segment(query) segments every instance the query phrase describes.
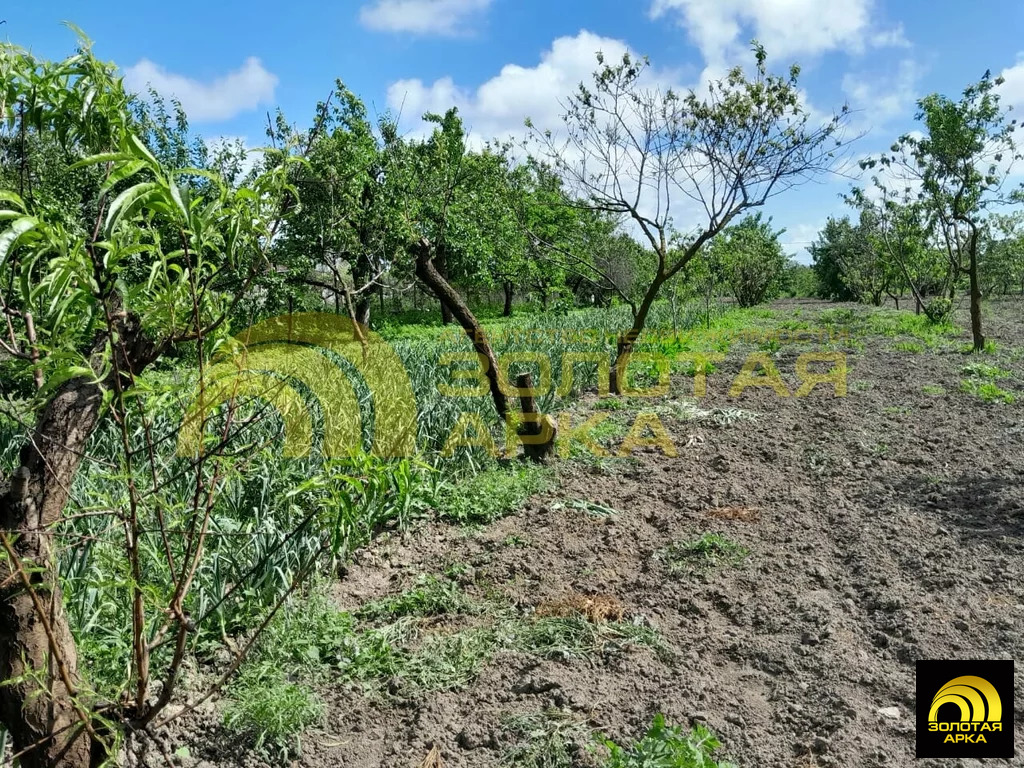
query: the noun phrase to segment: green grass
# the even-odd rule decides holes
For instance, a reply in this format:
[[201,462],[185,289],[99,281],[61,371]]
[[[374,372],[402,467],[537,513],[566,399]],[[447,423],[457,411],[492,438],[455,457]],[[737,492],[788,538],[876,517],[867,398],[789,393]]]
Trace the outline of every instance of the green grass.
[[[503,594],[473,601],[454,584],[436,575],[423,575],[412,589],[365,604],[353,614],[335,609],[320,588],[292,601],[276,616],[228,688],[225,721],[230,728],[246,735],[261,751],[280,758],[300,752],[302,731],[322,720],[322,703],[314,691],[321,686],[354,683],[377,695],[420,695],[431,691],[458,690],[475,681],[482,668],[498,653],[512,651],[543,658],[564,659],[610,658],[640,647],[652,649],[661,659],[672,657],[656,629],[634,622],[592,623],[582,616],[538,617],[517,610]],[[454,622],[439,630],[431,619],[444,613]]]
[[255,750],[284,761],[293,755],[301,754],[301,736],[306,729],[322,721],[324,713],[323,703],[317,695],[306,686],[286,680],[277,670],[266,666],[248,668],[233,684],[224,716],[225,725],[231,730],[243,734],[251,739]]
[[856,309],[843,307],[824,311],[819,316],[818,320],[821,325],[835,332],[844,332],[853,337],[881,337],[900,339],[893,344],[897,350],[920,354],[926,349],[943,349],[949,346],[954,338],[960,335],[960,330],[948,321],[933,322],[923,313],[919,315],[905,310],[861,308]]
[[609,739],[603,739],[603,745],[608,749],[608,759],[602,762],[602,768],[736,768],[732,763],[715,761],[713,755],[721,746],[719,740],[705,727],[698,725],[688,732],[680,727],[668,725],[663,715],[657,714],[646,734],[639,741],[627,746],[621,746]]
[[1016,402],[1016,396],[1012,393],[1002,389],[993,382],[989,381],[985,382],[975,379],[961,380],[960,389],[961,391],[975,396],[986,402],[995,403],[1012,404]]
[[920,354],[924,352],[924,347],[922,344],[915,342],[897,342],[894,346],[895,350],[916,354]]
[[572,768],[578,764],[577,757],[583,747],[592,741],[593,735],[592,729],[585,720],[576,715],[558,710],[547,710],[543,712],[506,717],[502,724],[516,741],[502,752],[502,764],[516,768]]
[[672,543],[660,553],[661,560],[671,572],[691,571],[704,568],[738,564],[744,560],[749,553],[746,548],[718,534],[709,532],[694,540]]
[[966,365],[961,368],[961,373],[966,376],[993,381],[999,379],[1009,378],[1013,376],[1012,372],[1001,368],[997,366],[981,362],[973,362]]
[[425,617],[449,614],[471,614],[479,611],[480,607],[467,597],[454,582],[431,575],[420,576],[417,587],[403,593],[367,603],[360,607],[356,614],[358,618],[372,621],[386,619],[393,621],[405,617]]
[[714,755],[722,745],[707,728],[699,725],[689,731],[668,724],[662,714],[656,715],[646,733],[636,741],[622,746],[606,736],[599,735],[587,720],[573,713],[552,709],[541,712],[506,717],[501,725],[514,739],[514,743],[503,751],[501,764],[518,768],[571,768],[584,765],[596,768],[736,768],[732,763],[716,760]]
[[947,392],[943,386],[935,384],[927,384],[922,387],[922,392],[928,395],[935,396],[941,396],[946,394]]
[[545,489],[552,479],[551,471],[537,464],[517,462],[505,465],[493,465],[460,481],[451,483],[441,492],[438,507],[443,518],[462,525],[476,525],[490,523],[516,510],[531,496]]
[[663,643],[658,632],[651,627],[627,622],[594,623],[583,617],[572,616],[568,617],[546,617],[518,622],[514,622],[507,627],[510,647],[516,650],[547,658],[563,660],[569,658],[585,658],[622,653],[632,647],[649,647],[665,659],[671,657],[671,653]]

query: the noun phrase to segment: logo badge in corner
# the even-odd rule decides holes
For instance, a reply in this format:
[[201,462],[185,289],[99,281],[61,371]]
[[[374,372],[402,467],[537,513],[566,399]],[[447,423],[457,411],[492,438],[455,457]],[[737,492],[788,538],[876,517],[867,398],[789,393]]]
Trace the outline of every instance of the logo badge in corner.
[[946,661],[935,660],[919,660],[916,664],[917,724],[916,757],[924,758],[1012,758],[1014,754],[1014,662],[1009,660]]

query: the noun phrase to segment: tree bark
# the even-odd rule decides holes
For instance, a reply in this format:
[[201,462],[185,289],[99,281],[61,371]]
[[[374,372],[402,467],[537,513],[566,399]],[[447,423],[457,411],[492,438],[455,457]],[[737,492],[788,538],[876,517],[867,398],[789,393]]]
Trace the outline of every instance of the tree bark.
[[[448,277],[447,260],[443,247],[436,249],[432,259],[432,264],[439,278],[451,289],[453,294],[457,295],[451,287]],[[442,324],[447,325],[451,324],[455,318],[452,309],[444,300],[439,298]]]
[[371,315],[371,305],[372,297],[364,294],[360,294],[354,305],[355,317],[356,322],[360,323],[363,327],[369,327]]
[[506,420],[509,412],[508,401],[501,385],[497,359],[481,326],[467,305],[436,267],[433,260],[434,247],[425,239],[416,243],[412,249],[416,257],[416,275],[432,292],[445,310],[459,322],[477,353],[485,358],[487,365],[486,376],[488,380],[490,392],[498,415],[502,421]]
[[981,303],[982,294],[980,289],[977,252],[978,248],[978,231],[973,226],[969,249],[970,306],[973,346],[975,352],[984,351],[985,343],[982,326]]
[[520,391],[521,410],[525,420],[518,431],[523,439],[525,456],[537,463],[543,463],[554,454],[555,442],[557,435],[557,425],[553,418],[539,413],[535,398],[532,394],[528,394],[533,388],[532,374],[525,372],[517,376],[517,387]]
[[504,299],[503,317],[510,317],[512,314],[514,285],[510,282],[503,283]]
[[[32,434],[20,450],[20,463],[0,501],[0,528],[16,558],[4,558],[0,569],[0,680],[22,679],[17,683],[0,687],[0,717],[13,738],[15,751],[30,749],[20,758],[23,768],[85,768],[103,759],[81,721],[90,703],[78,700],[80,681],[77,653],[63,603],[52,538],[53,528],[59,523],[88,441],[99,421],[104,389],[115,385],[113,369],[101,383],[80,377],[62,383],[46,405]],[[138,318],[122,316],[116,321],[119,343],[115,345],[117,367],[123,375],[139,373],[159,356],[160,350],[144,338]],[[108,343],[105,335],[93,348],[94,356]],[[25,588],[25,577],[33,588]]]
[[620,336],[617,345],[616,355],[610,371],[610,391],[617,395],[621,395],[623,382],[619,380],[618,367],[621,361],[632,352],[637,340],[644,329],[649,312],[660,290],[666,279],[658,276],[652,283],[644,297],[634,316],[634,320],[630,331]]

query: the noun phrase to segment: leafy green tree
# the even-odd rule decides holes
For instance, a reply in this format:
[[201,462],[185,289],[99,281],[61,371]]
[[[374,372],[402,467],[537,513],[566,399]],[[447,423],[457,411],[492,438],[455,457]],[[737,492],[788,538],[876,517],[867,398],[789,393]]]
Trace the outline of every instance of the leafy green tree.
[[[618,370],[629,357],[662,287],[682,270],[710,240],[742,213],[760,206],[772,197],[832,167],[847,109],[823,125],[814,124],[800,102],[798,86],[799,67],[793,66],[786,76],[768,73],[764,49],[757,45],[754,50],[756,67],[750,78],[737,66],[723,79],[711,84],[706,94],[681,93],[646,86],[646,63],[625,55],[620,63],[608,64],[600,54],[593,84],[583,84],[567,103],[563,133],[534,130],[539,149],[565,179],[581,203],[603,212],[626,218],[651,250],[654,269],[633,314],[632,327],[619,338],[613,372],[612,390],[618,392]],[[694,202],[698,217],[684,225],[683,247],[676,247],[676,218],[683,214],[680,201]]]
[[329,101],[319,104],[305,163],[295,166],[292,175],[302,201],[302,214],[292,221],[275,248],[274,260],[287,271],[289,281],[310,287],[334,300],[335,311],[350,314],[353,320],[364,326],[369,325],[371,300],[375,292],[382,290],[382,280],[396,266],[393,251],[399,246],[397,213],[390,204],[386,189],[387,153],[392,150],[396,128],[386,116],[375,130],[362,101],[339,80]]
[[898,193],[880,184],[876,178],[876,196],[870,196],[856,187],[846,201],[860,211],[862,225],[876,268],[878,279],[875,284],[895,301],[898,310],[902,288],[909,288],[914,299],[917,311],[926,306],[925,297],[929,290],[943,295],[952,288],[956,273],[941,259],[935,260],[936,250],[929,248],[929,224],[927,208],[907,190]]
[[939,239],[953,267],[954,281],[960,272],[966,273],[970,287],[971,326],[974,350],[984,350],[979,259],[984,233],[984,222],[989,210],[1010,198],[1004,191],[1014,161],[1020,159],[1013,135],[1017,122],[1007,120],[1007,110],[1001,107],[997,88],[1003,81],[987,72],[978,82],[968,86],[957,101],[936,93],[919,100],[917,118],[923,123],[924,135],[908,134],[898,139],[891,154],[864,163],[868,167],[881,166],[890,170],[902,185],[912,180],[918,187],[920,199],[934,220]]
[[[142,137],[154,133],[133,111],[114,66],[96,60],[84,38],[77,54],[61,62],[44,62],[11,45],[0,46],[0,69],[8,115],[4,144],[19,144],[19,156],[5,155],[0,198],[0,305],[5,329],[0,348],[35,374],[39,389],[28,405],[35,420],[20,452],[19,465],[0,490],[0,689],[0,719],[11,734],[23,768],[82,768],[103,760],[122,727],[146,728],[169,703],[193,626],[183,607],[203,550],[205,501],[186,511],[181,532],[191,545],[166,561],[168,581],[149,584],[141,566],[140,547],[160,546],[146,529],[164,522],[161,489],[167,479],[151,452],[132,450],[131,435],[144,434],[151,450],[155,440],[142,405],[143,372],[184,344],[206,357],[228,327],[232,309],[269,267],[268,250],[295,200],[284,166],[239,189],[204,171],[202,187],[192,184],[197,171],[165,165]],[[123,528],[126,590],[131,604],[132,650],[121,699],[102,705],[91,695],[63,602],[54,539],[94,431],[105,417],[116,423],[123,445],[124,495],[111,498],[117,525]],[[195,466],[196,500],[213,493],[221,455],[214,451]],[[147,494],[134,482],[150,470],[154,487]],[[152,640],[160,633],[168,639],[168,655],[156,650]],[[164,683],[158,696],[150,695],[154,672]],[[61,194],[60,185],[71,181],[77,200]]]
[[879,307],[887,294],[898,302],[901,280],[898,264],[887,258],[880,244],[878,215],[868,200],[864,198],[866,209],[861,211],[855,225],[847,218],[828,220],[818,239],[810,248],[814,269],[818,277],[820,294],[824,298],[840,301],[860,301]]
[[1015,290],[1024,296],[1024,212],[1015,211],[1005,214],[993,214],[988,221],[988,235],[979,263],[979,271],[989,292],[1001,291],[1005,295]]
[[509,167],[505,155],[492,151],[474,153],[467,148],[465,128],[455,108],[443,115],[429,114],[424,118],[436,127],[426,140],[408,142],[395,152],[387,169],[391,203],[400,212],[400,238],[417,279],[439,300],[445,315],[460,323],[481,358],[497,413],[503,421],[509,414],[508,400],[501,382],[496,358],[485,331],[453,283],[490,285],[489,266],[504,258],[520,243],[521,231],[513,206],[509,204]]
[[778,239],[785,230],[773,230],[770,219],[766,220],[759,214],[749,215],[737,224],[725,229],[711,242],[710,250],[722,273],[725,282],[740,307],[752,307],[778,295],[782,287],[787,258]]
[[850,221],[849,216],[839,219],[830,217],[809,250],[812,257],[812,267],[817,275],[820,297],[835,301],[861,301],[863,293],[863,286],[859,285],[850,267],[869,255],[869,250],[861,229]]
[[818,296],[820,289],[817,275],[813,268],[809,265],[801,263],[791,258],[784,268],[782,283],[782,293],[788,296],[806,298]]
[[[593,244],[589,236],[594,223],[588,211],[575,206],[566,194],[562,179],[550,167],[530,157],[513,171],[514,206],[523,238],[524,249],[519,259],[507,255],[503,261],[514,265],[521,285],[538,296],[541,310],[547,311],[553,293],[566,290],[569,276],[577,274],[577,256],[588,253]],[[506,315],[509,311],[514,282],[508,279],[505,283]]]

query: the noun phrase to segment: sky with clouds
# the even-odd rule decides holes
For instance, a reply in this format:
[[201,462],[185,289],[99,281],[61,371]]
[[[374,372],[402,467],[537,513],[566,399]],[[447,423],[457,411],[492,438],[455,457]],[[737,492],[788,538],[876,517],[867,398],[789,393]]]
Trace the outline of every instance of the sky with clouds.
[[[613,58],[626,51],[647,55],[659,79],[684,87],[696,86],[750,60],[749,41],[755,37],[767,48],[770,66],[782,71],[799,61],[805,102],[815,114],[829,115],[846,103],[852,108],[851,131],[863,135],[850,150],[858,157],[885,150],[896,136],[914,129],[914,105],[917,98],[936,91],[954,95],[988,70],[1005,76],[1004,103],[1024,111],[1024,2],[997,0],[968,4],[948,0],[568,0],[368,0],[269,2],[265,0],[160,3],[126,6],[97,0],[89,3],[52,0],[3,9],[0,33],[41,56],[60,57],[70,52],[75,38],[60,22],[72,20],[94,39],[97,54],[121,65],[128,86],[142,91],[148,85],[183,102],[195,131],[208,138],[237,137],[254,147],[263,143],[268,111],[281,107],[291,121],[308,125],[314,104],[329,93],[337,77],[362,96],[374,113],[400,112],[405,130],[416,133],[422,113],[458,106],[478,140],[521,134],[526,116],[541,128],[559,126],[560,101],[594,70],[596,51]],[[806,261],[806,248],[829,216],[844,212],[840,196],[851,180],[833,175],[769,201],[765,211],[787,230],[783,238],[788,250]]]

